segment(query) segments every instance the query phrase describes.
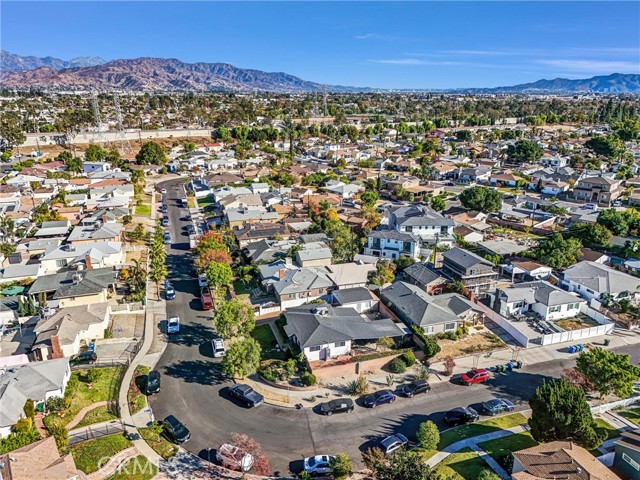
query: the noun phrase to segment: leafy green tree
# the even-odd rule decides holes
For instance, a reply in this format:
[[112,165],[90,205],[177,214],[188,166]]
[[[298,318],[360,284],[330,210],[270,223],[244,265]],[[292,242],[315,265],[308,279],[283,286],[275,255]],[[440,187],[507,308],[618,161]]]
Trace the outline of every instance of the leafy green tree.
[[438,195],[439,196],[434,196],[431,200],[430,205],[433,210],[437,212],[443,211],[446,206],[445,200],[442,196]]
[[473,210],[478,210],[485,213],[491,213],[499,211],[502,205],[503,194],[497,190],[494,190],[487,187],[476,186],[463,190],[459,197],[462,204],[465,208]]
[[529,140],[524,139],[516,141],[515,146],[509,146],[507,152],[510,158],[522,162],[534,163],[542,157],[543,153],[542,149],[536,142]]
[[597,222],[611,231],[615,235],[622,236],[626,236],[629,231],[628,215],[625,215],[625,212],[619,211],[613,208],[609,209],[603,210],[598,214]]
[[452,292],[460,294],[464,294],[467,290],[466,286],[463,281],[459,280],[454,280],[448,284],[448,289]]
[[351,460],[349,456],[343,453],[340,453],[331,459],[330,464],[332,468],[333,478],[337,480],[343,480],[347,478],[351,473],[352,464]]
[[427,360],[434,357],[436,355],[442,350],[438,343],[436,338],[432,335],[425,336],[425,344],[423,349],[425,356]]
[[9,147],[18,147],[26,141],[26,135],[20,126],[17,114],[5,111],[0,117],[0,135],[6,142]]
[[238,378],[243,378],[256,372],[260,364],[261,352],[261,348],[259,344],[255,339],[249,337],[232,343],[228,349],[222,363],[222,368],[225,374],[231,377]]
[[613,157],[618,154],[619,147],[618,142],[612,137],[597,136],[592,138],[585,142],[585,146],[591,150],[598,155],[601,155],[609,157]]
[[630,363],[630,359],[629,355],[617,354],[599,347],[592,347],[590,350],[581,352],[576,362],[576,371],[583,375],[586,380],[603,397],[607,395],[614,394],[621,398],[626,398],[632,395],[635,382],[640,378],[640,368]]
[[490,470],[486,469],[483,469],[480,473],[477,478],[477,480],[501,480],[501,477],[494,472]]
[[221,142],[228,142],[232,139],[231,134],[227,128],[223,127],[220,127],[216,129],[215,135],[216,139],[220,141]]
[[213,262],[206,267],[205,273],[209,284],[210,285],[216,288],[220,288],[227,285],[231,283],[233,277],[233,273],[230,265],[225,263]]
[[580,241],[574,238],[565,239],[561,234],[557,233],[552,236],[541,241],[533,251],[537,260],[553,268],[559,269],[568,267],[576,262],[581,253],[579,249],[583,246]]
[[217,309],[214,319],[217,331],[224,339],[247,337],[255,327],[255,317],[253,308],[249,305],[236,299],[231,300],[223,303]]
[[90,144],[87,148],[84,153],[84,157],[85,161],[90,162],[96,162],[105,160],[107,153],[100,145]]
[[13,432],[4,438],[0,439],[0,455],[10,452],[35,442],[41,438],[37,428],[33,427],[28,431]]
[[150,141],[144,143],[139,151],[136,155],[136,162],[141,165],[148,164],[161,165],[167,162],[168,159],[162,146],[157,143],[158,142]]
[[423,461],[421,455],[416,452],[408,451],[404,448],[398,450],[389,456],[385,456],[381,450],[373,447],[362,454],[363,460],[365,464],[373,473],[376,480],[442,480],[440,476]]
[[184,152],[187,153],[194,151],[196,146],[195,143],[189,142],[188,142],[184,144]]
[[439,429],[433,421],[427,421],[422,423],[421,423],[416,434],[418,442],[419,442],[422,448],[429,450],[435,450],[437,447],[440,440]]
[[0,245],[0,253],[5,256],[8,256],[16,251],[16,247],[12,244],[8,243],[3,243],[1,244]]
[[55,161],[60,161],[65,163],[73,158],[73,156],[71,152],[67,150],[64,150],[55,157]]
[[463,141],[468,142],[472,140],[473,136],[471,131],[469,130],[458,130],[456,133],[456,137],[458,141]]
[[77,157],[73,157],[66,160],[65,161],[65,170],[72,173],[79,173],[83,171],[83,164],[82,159],[81,159]]
[[599,245],[607,245],[612,237],[611,232],[603,225],[596,223],[575,223],[569,227],[569,233],[571,237],[579,239],[584,246]]
[[363,207],[374,207],[379,198],[378,194],[376,192],[372,191],[364,191],[360,196],[360,200],[362,201]]
[[571,438],[578,443],[588,449],[596,448],[603,440],[595,429],[596,425],[583,389],[568,382],[563,379],[547,382],[537,388],[529,402],[532,412],[531,417],[528,422],[534,439],[540,442],[546,442]]

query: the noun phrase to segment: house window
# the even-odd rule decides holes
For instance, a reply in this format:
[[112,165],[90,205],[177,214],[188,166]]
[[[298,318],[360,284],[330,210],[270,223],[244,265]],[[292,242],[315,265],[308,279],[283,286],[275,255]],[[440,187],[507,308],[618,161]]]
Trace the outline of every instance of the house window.
[[446,331],[455,330],[456,328],[456,323],[454,322],[450,322],[452,323],[446,323],[444,327],[445,332]]
[[56,260],[56,266],[59,267],[66,267],[68,263],[67,264],[67,259],[60,259]]
[[425,329],[424,330],[425,334],[430,334],[434,333],[434,326],[427,326],[423,328]]
[[592,290],[587,288],[588,289],[586,289],[588,293],[592,294],[596,293]]
[[551,313],[560,312],[561,310],[561,306],[553,306],[549,308],[549,312]]
[[310,352],[315,352],[320,351],[321,346],[313,346],[309,348]]
[[406,229],[406,231],[410,233],[413,232],[413,227],[411,226],[407,226]]
[[640,471],[640,464],[632,459],[632,458],[625,453],[623,451],[622,458],[625,462],[626,462],[633,468],[636,470]]
[[346,343],[345,341],[340,341],[342,342],[335,342],[334,345],[336,347],[345,347]]
[[574,304],[569,304],[568,307],[569,310],[576,309],[580,308],[579,307],[579,303],[572,303]]
[[524,301],[521,301],[514,303],[513,309],[518,309],[524,307],[525,304]]

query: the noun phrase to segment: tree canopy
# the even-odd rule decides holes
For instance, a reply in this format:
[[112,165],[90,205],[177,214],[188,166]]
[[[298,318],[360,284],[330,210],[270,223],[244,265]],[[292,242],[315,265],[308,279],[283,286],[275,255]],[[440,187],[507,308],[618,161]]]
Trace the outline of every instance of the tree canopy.
[[526,162],[531,163],[535,162],[541,158],[543,154],[542,148],[535,142],[530,140],[523,139],[517,141],[514,146],[508,146],[508,156],[520,162]]
[[261,348],[259,344],[255,339],[249,337],[232,343],[228,349],[222,362],[222,368],[225,373],[232,377],[238,377],[242,378],[255,373],[260,364]]
[[502,200],[503,196],[501,192],[486,187],[476,186],[464,190],[459,197],[461,202],[464,207],[473,210],[478,210],[487,213],[498,212],[502,206]]
[[571,237],[579,239],[584,246],[599,245],[607,245],[612,236],[610,231],[603,225],[596,223],[575,223],[569,227],[569,233]]
[[583,246],[580,240],[573,238],[565,239],[561,234],[557,233],[552,236],[540,241],[534,251],[536,259],[549,266],[556,269],[565,268],[575,263],[580,255],[580,248]]
[[216,288],[219,288],[230,284],[233,277],[233,273],[230,265],[225,263],[213,262],[206,267],[205,273],[207,277],[208,283]]
[[581,352],[576,362],[576,369],[602,396],[614,394],[621,398],[628,398],[633,392],[633,385],[640,377],[640,368],[630,363],[630,359],[629,355],[617,354],[599,347],[592,347],[590,350]]
[[255,320],[254,311],[251,305],[247,304],[236,299],[231,299],[218,307],[214,319],[217,332],[225,339],[248,336],[255,327]]
[[136,162],[141,165],[148,164],[161,165],[167,162],[167,157],[163,147],[156,142],[152,141],[144,143],[139,151],[136,155]]

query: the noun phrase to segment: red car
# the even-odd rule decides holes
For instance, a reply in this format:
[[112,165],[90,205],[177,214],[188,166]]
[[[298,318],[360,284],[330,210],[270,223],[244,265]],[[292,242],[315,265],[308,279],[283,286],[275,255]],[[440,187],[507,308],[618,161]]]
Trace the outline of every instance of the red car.
[[212,295],[208,292],[203,292],[201,296],[201,302],[203,311],[204,310],[210,310],[214,308],[213,304]]
[[461,383],[465,385],[469,385],[473,383],[482,383],[489,379],[490,375],[488,371],[484,369],[474,369],[461,375]]

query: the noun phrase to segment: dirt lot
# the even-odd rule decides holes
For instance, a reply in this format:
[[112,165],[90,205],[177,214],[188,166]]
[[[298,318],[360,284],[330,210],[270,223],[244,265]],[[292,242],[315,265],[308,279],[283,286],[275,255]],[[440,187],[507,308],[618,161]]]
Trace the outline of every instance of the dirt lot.
[[471,334],[457,340],[437,340],[442,350],[432,359],[435,361],[442,361],[447,356],[458,357],[505,348],[506,346],[499,337],[495,336],[486,330]]
[[111,315],[110,325],[111,329],[111,338],[140,338],[142,335],[144,327],[144,314],[117,314],[115,315]]
[[593,320],[589,318],[573,318],[569,319],[561,320],[555,322],[558,326],[567,331],[576,330],[598,326],[598,323]]

